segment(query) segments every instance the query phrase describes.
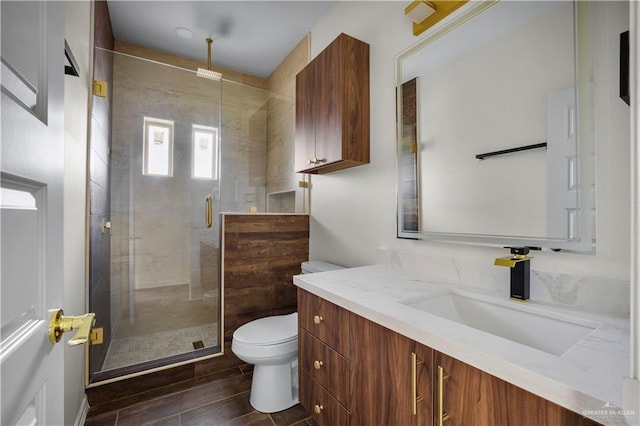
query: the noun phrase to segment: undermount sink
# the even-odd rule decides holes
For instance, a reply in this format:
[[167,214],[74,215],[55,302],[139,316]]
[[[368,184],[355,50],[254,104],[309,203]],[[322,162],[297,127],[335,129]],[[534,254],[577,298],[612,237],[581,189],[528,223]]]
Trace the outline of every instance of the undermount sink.
[[456,290],[452,290],[437,295],[401,302],[405,305],[478,330],[552,354],[561,356],[601,325],[595,322],[565,315],[529,306],[522,302],[506,300],[502,301]]

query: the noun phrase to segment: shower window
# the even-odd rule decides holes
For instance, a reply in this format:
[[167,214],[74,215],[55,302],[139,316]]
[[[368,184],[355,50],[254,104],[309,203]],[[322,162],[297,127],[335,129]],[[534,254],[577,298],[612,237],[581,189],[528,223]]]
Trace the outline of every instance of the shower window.
[[144,117],[144,135],[143,166],[143,174],[147,175],[168,176],[173,176],[173,143],[174,125],[173,121]]
[[198,179],[204,179],[217,180],[217,161],[216,154],[218,150],[217,146],[218,142],[218,128],[197,125],[193,124],[192,129],[192,177]]

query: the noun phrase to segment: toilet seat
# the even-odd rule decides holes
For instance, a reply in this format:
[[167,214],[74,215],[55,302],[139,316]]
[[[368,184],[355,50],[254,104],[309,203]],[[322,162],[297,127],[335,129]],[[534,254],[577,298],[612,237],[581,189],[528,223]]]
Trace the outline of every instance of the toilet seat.
[[263,346],[276,345],[297,340],[298,331],[297,326],[297,312],[287,315],[283,315],[273,316],[257,319],[241,326],[233,334],[233,339],[235,342],[259,346]]

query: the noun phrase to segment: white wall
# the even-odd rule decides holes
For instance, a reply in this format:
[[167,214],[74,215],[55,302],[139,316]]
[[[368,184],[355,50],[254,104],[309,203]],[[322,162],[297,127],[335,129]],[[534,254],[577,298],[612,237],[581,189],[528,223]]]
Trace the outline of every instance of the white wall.
[[[376,263],[376,247],[386,247],[418,252],[435,256],[450,257],[490,265],[496,256],[504,255],[505,249],[396,239],[395,143],[395,56],[424,36],[413,37],[410,20],[403,15],[407,2],[343,2],[336,5],[312,31],[311,54],[312,59],[342,31],[370,43],[371,101],[371,164],[330,174],[312,177],[310,258],[326,260],[347,266],[355,266]],[[617,58],[619,33],[628,29],[628,4],[612,2],[593,2],[600,16],[597,21],[610,23],[613,29],[595,37],[603,59],[596,61],[596,121],[598,198],[597,203],[597,252],[595,256],[564,253],[536,253],[532,268],[544,271],[594,275],[625,280],[629,280],[630,187],[628,106],[617,97]]]
[[[66,1],[65,6],[65,37],[79,66],[79,77],[65,76],[65,149],[64,202],[64,308],[67,315],[83,315],[86,310],[85,289],[86,183],[87,129],[88,100],[91,77],[90,66],[91,48],[91,13],[92,3],[88,1]],[[64,383],[65,400],[64,415],[66,425],[74,424],[79,413],[83,407],[84,391],[84,346],[70,347],[65,344]]]

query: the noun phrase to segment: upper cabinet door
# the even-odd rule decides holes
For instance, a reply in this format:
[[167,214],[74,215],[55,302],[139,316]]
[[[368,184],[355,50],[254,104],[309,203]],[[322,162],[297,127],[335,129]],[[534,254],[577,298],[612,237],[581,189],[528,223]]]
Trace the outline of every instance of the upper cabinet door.
[[341,77],[342,71],[340,67],[343,39],[339,39],[316,57],[314,64],[318,71],[317,80],[317,87],[316,110],[315,115],[317,119],[316,124],[315,157],[320,162],[315,165],[321,167],[342,160],[342,122],[343,98],[344,94],[342,90]]
[[314,121],[317,115],[314,109],[317,105],[315,98],[316,86],[316,67],[309,63],[296,77],[296,122],[295,137],[296,143],[295,170],[303,170],[312,166],[310,162],[314,158],[315,152],[315,133],[316,125]]
[[323,51],[298,74],[296,92],[296,171],[302,173],[324,173],[369,163],[370,115],[369,90],[369,45],[345,34],[341,34]]

